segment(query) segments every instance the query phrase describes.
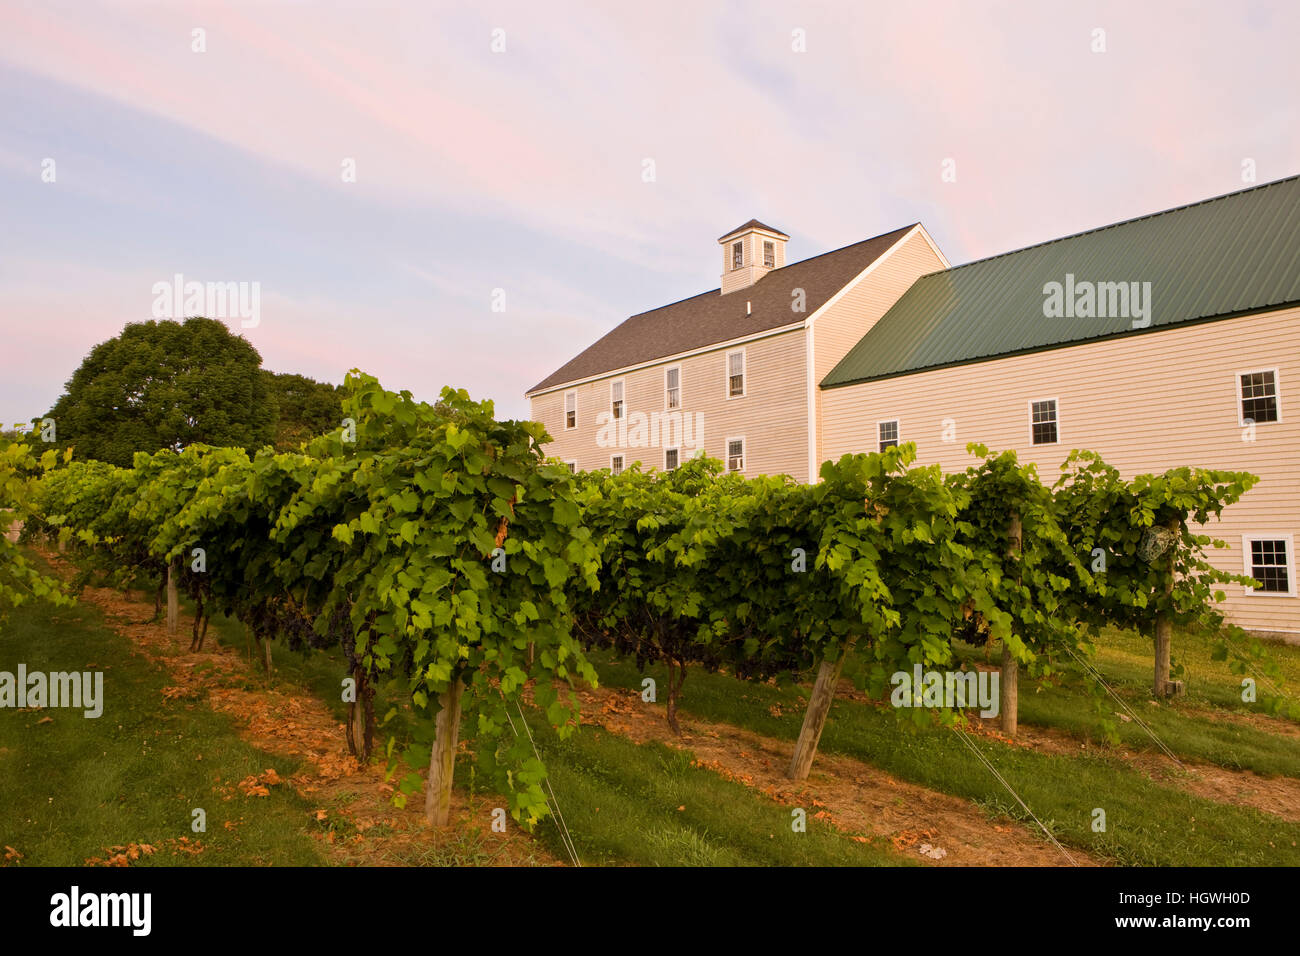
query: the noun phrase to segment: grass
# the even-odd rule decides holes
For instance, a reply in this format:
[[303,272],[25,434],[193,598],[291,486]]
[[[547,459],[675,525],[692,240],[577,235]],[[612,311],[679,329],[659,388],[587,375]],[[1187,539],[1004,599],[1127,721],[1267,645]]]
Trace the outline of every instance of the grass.
[[[244,743],[228,720],[199,703],[164,700],[160,692],[169,682],[163,668],[135,653],[130,641],[107,626],[98,610],[84,603],[70,609],[55,610],[34,603],[18,608],[0,632],[0,670],[14,672],[21,661],[32,671],[103,670],[105,706],[101,717],[87,720],[81,711],[61,708],[36,711],[0,710],[0,842],[23,853],[22,864],[46,866],[81,865],[89,858],[107,858],[109,847],[143,842],[157,849],[132,865],[311,865],[323,862],[306,830],[310,808],[286,786],[271,787],[269,797],[245,797],[234,784],[269,768],[286,777],[296,769],[292,762],[270,756]],[[206,833],[191,830],[193,808],[206,810]],[[204,851],[194,854],[176,851],[182,838],[201,843]]]
[[[788,809],[760,797],[742,785],[679,762],[679,752],[654,744],[639,745],[590,727],[562,743],[543,728],[536,735],[583,862],[687,865],[704,860],[773,865],[844,862],[846,850],[857,863],[897,863],[901,858],[873,845],[857,844],[811,820],[808,832],[792,843]],[[1255,810],[1215,803],[1150,780],[1115,757],[1100,755],[1059,756],[1029,752],[980,738],[981,749],[1058,839],[1116,862],[1137,865],[1300,865],[1300,828]],[[1150,647],[1137,635],[1104,644],[1097,663],[1106,680],[1175,753],[1232,767],[1300,777],[1300,755],[1292,740],[1244,724],[1206,719],[1203,709],[1249,712],[1231,693],[1234,679],[1222,664],[1193,665],[1193,660],[1208,659],[1209,637],[1178,634],[1190,686],[1187,699],[1155,707],[1146,703]],[[838,700],[821,744],[824,749],[857,758],[912,782],[971,799],[992,813],[1033,822],[951,731],[905,728],[892,715],[860,702]],[[748,683],[695,670],[685,688],[684,711],[788,741],[797,737],[805,696],[798,687]],[[1094,735],[1098,721],[1083,687],[1050,687],[1039,693],[1026,681],[1021,692],[1021,720],[1085,736]],[[344,708],[337,692],[343,664],[325,651],[302,655],[279,652],[276,677],[308,686],[328,700],[342,719]],[[639,689],[642,676],[631,664],[597,655],[602,682]],[[1137,724],[1118,722],[1124,746],[1156,748]],[[381,715],[401,691],[392,683],[380,686],[375,708]],[[565,855],[556,830],[549,823],[538,833],[554,853]],[[1093,810],[1107,811],[1107,833],[1092,832]],[[1284,672],[1296,658],[1291,647],[1280,647]],[[751,840],[766,827],[768,844]],[[663,687],[666,675],[650,670]],[[457,785],[470,783],[465,771]]]
[[[1257,727],[1214,719],[1179,702],[1155,706],[1146,703],[1142,693],[1108,678],[1108,682],[1133,713],[1147,725],[1155,736],[1181,758],[1199,760],[1236,770],[1251,770],[1261,774],[1300,777],[1300,747],[1296,738],[1270,733]],[[1020,718],[1022,722],[1085,736],[1095,727],[1097,716],[1091,712],[1088,694],[1080,687],[1067,685],[1048,688],[1039,693],[1023,693],[1020,700]],[[1118,739],[1125,748],[1155,751],[1160,748],[1137,722],[1116,717]],[[1128,715],[1111,701],[1107,706],[1109,711]]]
[[[218,789],[270,767],[286,777],[295,767],[244,744],[226,719],[195,702],[162,700],[166,674],[105,625],[95,608],[84,605],[66,611],[28,605],[16,612],[0,638],[0,670],[14,670],[21,660],[32,670],[105,669],[107,709],[98,721],[64,710],[36,713],[0,712],[0,842],[21,850],[26,864],[79,864],[115,845],[150,842],[161,850],[143,863],[319,864],[310,809],[286,787],[272,788],[271,797],[224,800]],[[714,772],[692,765],[691,754],[656,743],[638,744],[591,726],[560,742],[535,715],[535,736],[579,857],[587,865],[898,865],[911,862],[878,837],[861,842],[809,816],[806,832],[794,833],[790,809]],[[1144,865],[1300,865],[1300,827],[1253,810],[1211,802],[1150,779],[1107,754],[1049,755],[978,738],[978,746],[1061,841],[1115,862]],[[1293,743],[1256,726],[1207,718],[1207,713],[1248,712],[1223,664],[1204,665],[1209,638],[1178,634],[1174,646],[1187,668],[1188,698],[1154,707],[1148,703],[1149,641],[1119,634],[1097,656],[1105,678],[1175,752],[1231,766],[1300,777],[1300,758]],[[952,732],[935,728],[912,729],[868,702],[837,700],[821,746],[927,787],[970,799],[990,812],[1033,822]],[[797,685],[754,684],[693,670],[681,701],[684,712],[790,741],[797,735],[807,694]],[[272,683],[310,691],[342,719],[346,710],[339,689],[345,666],[335,651],[292,653],[278,644]],[[1091,698],[1082,686],[1051,687],[1038,694],[1027,680],[1022,683],[1021,720],[1084,736],[1096,730]],[[392,862],[413,865],[483,865],[500,852],[490,832],[470,826],[437,845],[395,848]],[[632,665],[597,654],[602,683],[639,689],[642,676]],[[243,626],[215,619],[208,638],[244,650]],[[547,821],[536,836],[556,857],[568,856],[555,823]],[[386,681],[377,688],[376,714],[403,699],[401,684]],[[183,836],[204,841],[203,854],[172,856],[164,851]],[[1153,746],[1137,727],[1124,723],[1119,730],[1127,746]],[[189,811],[195,805],[208,810],[207,833],[191,834]],[[412,718],[399,708],[400,718],[380,733],[408,734]],[[1278,654],[1289,679],[1300,655],[1281,647]],[[474,787],[467,760],[460,762],[457,786]],[[1094,809],[1106,810],[1107,832],[1091,830]],[[264,681],[256,657],[249,664],[249,685]],[[496,797],[479,791],[471,800],[491,807]]]
[[[534,733],[579,858],[585,865],[629,863],[663,866],[863,866],[902,865],[909,862],[878,837],[862,843],[812,817],[812,808],[807,806],[806,833],[792,830],[792,810],[710,771],[692,766],[691,754],[653,742],[640,745],[590,726],[562,742],[546,732],[538,719]],[[565,855],[555,825],[546,824],[538,834],[560,857]]]
[[[902,865],[907,860],[877,839],[862,843],[808,815],[806,832],[794,833],[790,810],[742,785],[690,764],[690,756],[658,744],[638,744],[589,726],[566,741],[559,741],[542,719],[530,716],[530,723],[581,861],[585,864],[673,866],[771,866]],[[322,650],[293,653],[276,646],[273,681],[306,689],[325,700],[341,721],[347,714],[338,689],[346,667],[337,652]],[[470,827],[445,846],[413,849],[394,861],[410,865],[486,865],[495,857],[491,834]],[[400,681],[383,681],[376,686],[375,711],[379,718],[396,703],[400,717],[377,732],[376,749],[381,749],[389,733],[404,739],[411,732],[412,718],[401,706],[403,691]],[[242,651],[246,642],[238,621],[214,619],[207,636]],[[553,820],[541,824],[536,835],[558,858],[569,858]],[[456,786],[468,788],[474,784],[467,760],[457,765]],[[481,791],[474,797],[492,805],[495,796]],[[472,715],[466,715],[462,731],[472,726]],[[251,668],[261,667],[255,653]]]
[[[1201,630],[1177,629],[1171,643],[1173,663],[1182,667],[1187,689],[1186,704],[1218,708],[1236,713],[1257,713],[1258,709],[1242,702],[1241,678],[1231,673],[1226,663],[1210,659],[1216,636]],[[1113,679],[1148,689],[1153,679],[1153,648],[1151,639],[1134,631],[1108,629],[1098,643],[1098,664],[1109,682]],[[1281,691],[1295,701],[1300,683],[1300,645],[1271,642],[1260,642],[1269,659],[1277,665],[1281,673]],[[1261,695],[1267,692],[1263,682],[1259,681],[1258,691]]]
[[[1156,703],[1151,693],[1152,643],[1137,633],[1112,629],[1101,637],[1093,666],[1126,706],[1127,711],[1107,695],[1105,709],[1123,748],[1160,752],[1160,745],[1130,716],[1134,715],[1149,727],[1159,741],[1183,758],[1204,761],[1232,769],[1300,778],[1300,751],[1293,734],[1269,732],[1271,727],[1293,731],[1297,724],[1284,717],[1267,715],[1259,706],[1242,702],[1240,679],[1230,673],[1225,663],[1209,659],[1215,637],[1202,631],[1179,631],[1174,635],[1175,661],[1183,663],[1187,692],[1183,697]],[[1084,678],[1066,674],[1058,684],[1035,686],[1022,676],[1019,713],[1021,722],[1061,731],[1081,739],[1102,740],[1101,725]],[[1273,643],[1265,645],[1269,657],[1279,665],[1286,686],[1292,686],[1292,676],[1300,676],[1300,647]],[[957,644],[954,648],[957,660],[973,664],[997,660],[996,652],[987,656],[983,649]]]
[[[1131,715],[1138,717],[1162,743],[1183,759],[1199,760],[1232,769],[1300,778],[1300,748],[1294,735],[1268,732],[1270,724],[1282,730],[1295,728],[1294,722],[1267,715],[1240,700],[1239,685],[1221,662],[1210,669],[1200,658],[1208,660],[1209,639],[1206,635],[1182,634],[1189,676],[1186,696],[1155,704],[1151,692],[1151,662],[1138,659],[1143,647],[1126,631],[1106,635],[1094,665],[1110,688],[1127,706],[1127,711],[1108,696],[1105,709],[1115,725],[1120,744],[1127,749],[1159,751],[1159,746]],[[1101,740],[1099,716],[1094,710],[1091,695],[1081,678],[1071,677],[1058,684],[1037,687],[1022,678],[1019,713],[1021,723],[1054,729],[1084,739]],[[984,651],[962,647],[957,658],[971,662],[984,661]],[[1289,662],[1300,648],[1273,646],[1274,659]],[[1233,719],[1233,715],[1261,717],[1255,724]],[[1144,649],[1150,657],[1149,641]]]
[[[1065,756],[1042,754],[979,737],[976,745],[1059,840],[1122,864],[1175,866],[1300,865],[1300,826],[1254,810],[1217,803],[1154,782],[1116,758],[1091,754]],[[991,813],[1001,813],[1034,824],[1011,796],[950,730],[907,726],[891,713],[863,702],[837,699],[821,741],[822,750],[853,757],[901,778],[940,791],[971,799]],[[696,671],[687,679],[681,710],[707,720],[732,724],[778,739],[796,739],[807,695],[798,686],[742,683],[724,675]],[[597,664],[603,683],[639,689],[642,675],[630,664],[600,656]],[[1093,810],[1104,809],[1108,825],[1105,833],[1092,832]],[[646,672],[663,685],[667,675],[653,666]]]

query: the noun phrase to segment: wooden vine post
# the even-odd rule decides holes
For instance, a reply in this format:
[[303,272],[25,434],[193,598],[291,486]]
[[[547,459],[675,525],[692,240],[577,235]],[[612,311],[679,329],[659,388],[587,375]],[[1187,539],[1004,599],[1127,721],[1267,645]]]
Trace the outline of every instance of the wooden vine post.
[[803,780],[807,778],[814,760],[820,738],[829,715],[835,692],[847,657],[857,639],[851,637],[845,644],[835,662],[822,658],[787,774],[788,779]]
[[167,630],[169,634],[176,634],[178,629],[179,611],[179,601],[177,581],[177,560],[173,559],[167,566],[167,581],[166,585],[167,595]]
[[368,752],[366,741],[366,732],[364,706],[361,697],[359,678],[355,669],[353,675],[356,682],[356,688],[357,699],[349,703],[346,731],[349,751],[363,761]]
[[1167,605],[1173,592],[1178,534],[1181,524],[1176,518],[1167,522],[1166,529],[1174,536],[1169,545],[1165,578],[1162,587],[1166,608],[1156,614],[1154,631],[1155,661],[1153,692],[1156,697],[1170,696],[1172,688],[1169,678],[1171,665],[1172,620]]
[[[1001,662],[1000,685],[1000,699],[1001,729],[1006,736],[1015,736],[1018,729],[1018,663],[1012,654],[1008,643],[1004,641]],[[1022,522],[1018,512],[1013,511],[1009,517],[1008,528],[1008,558],[1013,561],[1019,561],[1022,549]]]
[[354,698],[349,704],[347,726],[347,736],[350,752],[363,762],[369,758],[371,752],[374,725],[373,710],[373,687],[369,679],[369,674],[359,661],[353,667],[351,672],[354,683]]
[[448,690],[439,697],[440,707],[435,722],[436,738],[432,749],[426,793],[425,812],[427,822],[432,826],[445,827],[450,821],[450,807],[455,757],[461,713],[461,702],[464,686],[458,675],[454,675]]

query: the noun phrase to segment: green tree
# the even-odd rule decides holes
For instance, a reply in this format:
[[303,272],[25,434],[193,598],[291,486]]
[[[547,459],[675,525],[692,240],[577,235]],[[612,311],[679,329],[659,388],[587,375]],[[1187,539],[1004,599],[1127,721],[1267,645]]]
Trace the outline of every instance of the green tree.
[[128,324],[120,335],[94,347],[65,386],[66,390],[46,417],[54,420],[58,448],[75,447],[78,457],[102,460],[128,468],[136,451],[178,450],[194,443],[255,449],[272,441],[278,412],[256,348],[215,319],[191,318],[184,321],[156,321]]
[[298,449],[302,443],[340,426],[343,415],[342,408],[343,391],[341,387],[317,381],[299,374],[263,372],[278,413],[273,444],[277,451],[292,451]]

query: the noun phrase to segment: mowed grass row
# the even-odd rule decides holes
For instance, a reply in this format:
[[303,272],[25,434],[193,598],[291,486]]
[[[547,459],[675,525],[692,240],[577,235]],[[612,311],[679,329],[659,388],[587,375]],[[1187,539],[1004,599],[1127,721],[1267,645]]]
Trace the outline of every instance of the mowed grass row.
[[[814,818],[812,805],[803,808],[806,814],[806,833],[792,829],[792,810],[755,793],[751,788],[692,765],[691,753],[651,742],[639,745],[589,725],[563,742],[548,732],[542,719],[529,715],[541,755],[546,764],[571,839],[583,864],[613,864],[622,860],[651,865],[700,866],[871,866],[912,864],[882,839],[859,833],[862,843]],[[547,824],[538,834],[558,855],[564,856],[556,827]]]
[[[32,671],[103,671],[103,715],[91,720],[75,709],[0,710],[0,842],[22,853],[19,865],[78,866],[92,858],[106,859],[110,846],[151,844],[157,852],[142,856],[131,865],[311,865],[323,862],[307,830],[311,809],[287,786],[274,786],[267,797],[246,797],[235,785],[244,778],[272,769],[285,778],[297,768],[291,762],[268,755],[243,742],[228,719],[193,701],[165,701],[161,691],[170,683],[162,667],[133,652],[130,640],[107,627],[99,610],[83,603],[66,610],[33,603],[18,608],[0,632],[0,670],[15,673],[20,662]],[[192,831],[193,809],[206,811],[206,833]],[[202,853],[183,852],[182,838],[203,845]]]
[[[640,745],[589,725],[562,742],[536,712],[528,711],[529,721],[577,855],[583,865],[718,866],[875,866],[913,863],[878,838],[842,832],[816,819],[808,806],[805,832],[794,831],[791,809],[709,770],[692,766],[690,754],[655,743]],[[273,680],[308,690],[326,702],[341,721],[347,717],[339,685],[347,670],[337,653],[322,650],[292,653],[277,644]],[[375,711],[379,719],[396,703],[400,715],[377,733],[376,749],[381,751],[389,734],[403,740],[410,732],[409,713],[401,707],[404,695],[402,683],[388,680],[376,688]],[[472,862],[490,857],[490,836],[475,839],[454,853],[442,851],[409,862],[448,863]],[[214,620],[208,635],[242,652],[248,644],[242,626],[232,619]],[[475,783],[471,762],[462,758],[457,764],[456,785],[474,791],[475,802],[492,808],[497,798]],[[556,821],[545,821],[535,834],[558,858],[569,859]],[[476,724],[472,711],[463,717],[463,734]],[[250,669],[261,667],[254,652]]]
[[[129,642],[103,625],[94,609],[84,605],[71,611],[21,608],[0,640],[0,669],[12,670],[21,659],[32,669],[59,670],[106,664],[108,707],[99,722],[60,712],[0,715],[0,842],[20,848],[29,862],[78,863],[116,844],[202,838],[209,849],[202,855],[151,862],[216,863],[319,863],[308,834],[308,809],[280,787],[268,798],[207,799],[207,805],[179,795],[211,791],[217,775],[226,785],[271,766],[285,776],[294,769],[243,744],[226,721],[200,704],[162,703],[165,674],[130,651]],[[590,726],[562,742],[538,721],[534,731],[580,859],[587,864],[680,865],[896,865],[907,861],[879,840],[860,843],[810,817],[806,834],[792,832],[789,809],[707,770],[690,766],[690,755],[658,744],[640,745]],[[1059,838],[1117,862],[1156,865],[1297,864],[1298,828],[1250,810],[1214,804],[1153,783],[1115,760],[1094,756],[1060,757],[1029,753],[980,738],[979,746]],[[990,810],[1026,820],[1024,813],[952,733],[938,729],[914,731],[867,704],[839,700],[822,742],[823,749],[851,755],[911,781],[972,799]],[[792,741],[801,721],[803,695],[797,687],[745,683],[695,670],[686,684],[684,711]],[[1177,705],[1139,712],[1174,743],[1194,747],[1194,731],[1208,734],[1208,743],[1257,764],[1285,766],[1290,757],[1267,732],[1230,725],[1244,737],[1217,739],[1215,723],[1177,712]],[[316,693],[341,719],[346,711],[339,690],[344,667],[334,652],[295,654],[277,644],[275,679]],[[1050,688],[1037,695],[1027,683],[1022,690],[1022,716],[1069,728],[1095,725],[1089,697],[1079,688]],[[600,656],[602,682],[640,689],[641,675],[631,666]],[[1127,697],[1141,698],[1139,661],[1117,658],[1134,674],[1114,673],[1103,654],[1107,678]],[[489,834],[472,847],[409,862],[474,863],[491,855]],[[214,621],[209,637],[243,650],[247,638],[237,621]],[[193,804],[208,809],[208,835],[190,834],[188,813]],[[547,822],[537,835],[558,857],[566,855],[556,827]],[[378,714],[403,697],[399,684],[380,687]],[[1093,809],[1107,811],[1107,833],[1092,832]],[[458,787],[476,785],[467,761],[458,768]],[[406,734],[405,714],[381,733]],[[261,682],[259,660],[249,662],[249,684]],[[54,746],[36,753],[39,732]],[[479,788],[476,800],[490,805],[494,797]],[[222,822],[241,817],[244,822],[229,832]]]
[[[769,851],[780,851],[779,837],[790,833],[788,811],[765,800],[738,816],[736,802],[755,798],[746,788],[680,762],[677,752],[658,745],[637,745],[589,726],[568,741],[558,742],[544,727],[535,732],[559,799],[574,836],[580,855],[590,854],[593,862],[687,864],[718,856],[715,850],[749,846],[745,853],[762,853],[746,840],[767,827]],[[1119,863],[1139,865],[1297,865],[1300,828],[1254,810],[1215,803],[1154,783],[1116,758],[1094,755],[1048,756],[980,739],[978,745],[1039,817],[1061,839]],[[912,729],[870,705],[838,700],[822,742],[823,748],[860,759],[916,783],[974,800],[987,810],[1034,823],[951,731]],[[1252,728],[1181,713],[1176,703],[1137,711],[1176,752],[1268,773],[1296,773],[1296,748],[1289,739]],[[683,706],[687,712],[790,741],[797,735],[805,697],[797,687],[756,684],[695,670],[688,681]],[[1097,726],[1090,698],[1082,688],[1050,687],[1037,694],[1027,682],[1021,696],[1022,719],[1087,734]],[[280,676],[311,687],[344,716],[337,688],[343,669],[331,654],[279,654]],[[641,673],[608,655],[596,655],[603,683],[640,690]],[[1104,678],[1137,708],[1144,695],[1139,661],[1128,661],[1132,675],[1111,673],[1103,656]],[[1119,724],[1126,745],[1155,746],[1136,725]],[[400,687],[390,684],[380,689],[377,712],[402,696]],[[894,863],[886,849],[851,843],[863,864],[873,852]],[[564,855],[555,830],[547,825],[538,834],[557,854]],[[1095,809],[1106,811],[1107,832],[1092,831]],[[829,832],[835,851],[815,862],[834,863],[843,837]],[[718,821],[698,819],[710,804],[723,810]],[[778,859],[753,858],[753,862],[806,862],[780,853]],[[707,799],[685,799],[692,780]],[[467,766],[459,768],[458,785],[472,785]],[[816,840],[790,844],[803,852]],[[222,639],[238,624],[223,622]],[[650,670],[663,687],[665,674]]]
[[[1211,649],[1217,639],[1215,635],[1196,629],[1175,629],[1171,645],[1172,664],[1183,667],[1189,700],[1235,710],[1247,710],[1241,699],[1241,677],[1231,674],[1226,663],[1211,660]],[[1098,640],[1098,662],[1108,678],[1120,679],[1149,687],[1153,674],[1153,645],[1150,636],[1133,631],[1110,628]],[[1284,691],[1294,700],[1300,690],[1300,645],[1261,641],[1268,659],[1279,667]],[[1242,650],[1246,645],[1234,638],[1234,646]],[[1262,694],[1266,689],[1261,681],[1259,689]]]
[[[1252,809],[1212,802],[1151,780],[1116,757],[1085,753],[1068,756],[1038,753],[985,738],[976,738],[977,746],[1041,821],[1062,841],[1121,864],[1171,866],[1300,865],[1300,826]],[[954,732],[936,727],[919,729],[868,703],[837,699],[821,741],[821,750],[853,757],[903,779],[943,792],[971,799],[991,813],[1001,813],[1034,825],[1032,820]],[[801,725],[806,695],[798,686],[740,682],[729,676],[695,670],[684,684],[682,712],[707,720],[726,723],[779,739],[794,741]],[[642,676],[632,664],[601,655],[597,664],[603,683],[639,690]],[[1106,812],[1106,832],[1092,829],[1096,809]],[[1079,695],[1077,719],[1092,719],[1087,701]],[[666,687],[663,668],[650,667],[647,674]],[[1021,688],[1022,709],[1035,692],[1028,681]],[[1059,693],[1050,687],[1042,695]]]
[[[1126,708],[1107,695],[1104,700],[1106,713],[1123,748],[1160,752],[1159,741],[1182,758],[1210,762],[1230,769],[1300,778],[1300,739],[1295,735],[1296,723],[1284,717],[1271,717],[1241,699],[1240,679],[1231,674],[1224,663],[1209,661],[1211,636],[1201,633],[1177,634],[1173,646],[1182,647],[1187,675],[1187,696],[1156,703],[1151,693],[1151,642],[1129,632],[1111,631],[1103,637],[1093,666]],[[1036,687],[1022,676],[1019,713],[1021,723],[1055,729],[1082,739],[1102,740],[1099,720],[1088,685],[1096,682],[1082,676],[1066,675],[1060,683]],[[1269,655],[1287,670],[1300,660],[1300,646],[1268,645]],[[958,660],[984,664],[984,651],[958,645]],[[1258,718],[1254,724],[1234,719],[1238,715]]]

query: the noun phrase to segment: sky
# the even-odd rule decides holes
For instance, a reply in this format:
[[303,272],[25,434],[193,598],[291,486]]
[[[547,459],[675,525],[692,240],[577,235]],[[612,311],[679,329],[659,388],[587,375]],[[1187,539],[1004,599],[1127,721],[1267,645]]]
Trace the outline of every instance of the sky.
[[24,422],[49,410],[89,348],[156,314],[156,282],[255,283],[261,299],[255,327],[228,319],[262,354],[265,367],[337,383],[354,366],[429,401],[447,384],[493,400],[500,417],[527,417],[525,391],[629,315],[717,287],[723,261],[716,237],[753,217],[789,233],[790,262],[921,221],[953,265],[1299,173],[1300,5],[1293,2],[978,2],[661,2],[646,4],[499,2],[76,2],[0,0],[0,423]]

